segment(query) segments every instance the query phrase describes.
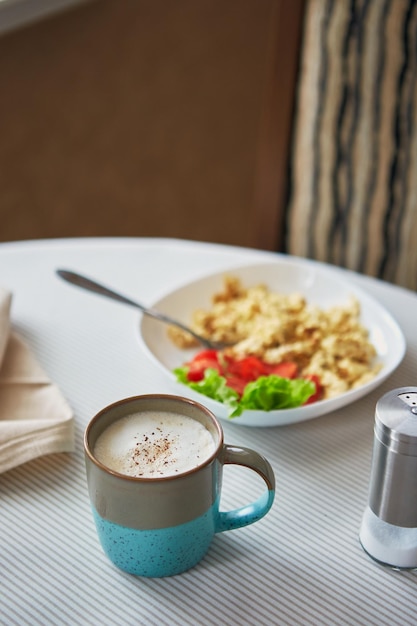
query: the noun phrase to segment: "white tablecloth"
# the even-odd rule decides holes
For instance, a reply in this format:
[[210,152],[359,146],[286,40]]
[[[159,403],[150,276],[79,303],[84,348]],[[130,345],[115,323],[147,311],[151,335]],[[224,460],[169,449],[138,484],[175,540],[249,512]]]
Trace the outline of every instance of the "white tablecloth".
[[[407,338],[407,354],[402,364],[384,385],[362,400],[338,412],[300,424],[272,429],[247,428],[223,422],[226,442],[255,448],[271,461],[277,478],[277,499],[269,515],[253,526],[216,536],[208,555],[196,568],[180,576],[164,579],[138,579],[112,567],[99,546],[88,502],[82,447],[83,430],[93,414],[110,402],[133,394],[174,391],[162,373],[141,351],[137,338],[139,317],[135,310],[67,285],[54,274],[56,268],[65,267],[88,275],[148,304],[176,286],[208,273],[275,256],[269,253],[188,241],[148,239],[72,239],[0,244],[0,285],[13,291],[12,327],[24,336],[49,375],[74,409],[76,422],[76,453],[43,457],[0,476],[1,531],[0,536],[0,625],[105,625],[189,626],[352,625],[416,625],[417,603],[416,572],[396,571],[376,564],[362,551],[357,536],[367,497],[372,448],[375,403],[383,393],[394,388],[417,384],[417,295],[397,287],[339,270],[372,294],[397,318]],[[223,508],[234,508],[258,496],[260,487],[257,476],[241,468],[225,468]]]

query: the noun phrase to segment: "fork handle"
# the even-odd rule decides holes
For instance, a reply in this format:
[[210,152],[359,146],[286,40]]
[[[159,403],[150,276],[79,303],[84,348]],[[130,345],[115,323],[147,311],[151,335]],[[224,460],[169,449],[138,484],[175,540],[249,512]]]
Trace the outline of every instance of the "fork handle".
[[56,270],[56,274],[66,281],[72,284],[90,291],[136,308],[142,311],[144,314],[163,322],[173,325],[190,334],[201,344],[209,349],[213,347],[212,342],[202,337],[180,322],[152,308],[148,307],[121,294],[91,279],[72,271],[61,269]]

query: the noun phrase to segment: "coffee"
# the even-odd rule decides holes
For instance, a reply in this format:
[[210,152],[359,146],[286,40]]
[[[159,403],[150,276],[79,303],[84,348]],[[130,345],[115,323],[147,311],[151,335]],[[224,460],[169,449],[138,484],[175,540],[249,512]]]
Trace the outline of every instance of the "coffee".
[[129,476],[141,478],[160,478],[179,474],[197,467],[207,460],[215,450],[215,443],[212,436],[205,426],[198,421],[174,412],[160,411],[144,411],[122,417],[107,427],[98,438],[94,447],[94,457],[110,469]]
[[[87,481],[93,515],[101,545],[112,563],[122,570],[138,576],[156,577],[173,576],[194,567],[205,555],[216,533],[236,529],[256,522],[266,515],[273,503],[275,491],[275,481],[272,467],[260,454],[248,448],[224,444],[221,425],[210,411],[202,405],[185,397],[163,394],[149,394],[124,399],[105,407],[91,419],[85,430],[84,443]],[[224,464],[244,466],[263,478],[268,491],[254,502],[231,511],[220,511],[223,468]]]

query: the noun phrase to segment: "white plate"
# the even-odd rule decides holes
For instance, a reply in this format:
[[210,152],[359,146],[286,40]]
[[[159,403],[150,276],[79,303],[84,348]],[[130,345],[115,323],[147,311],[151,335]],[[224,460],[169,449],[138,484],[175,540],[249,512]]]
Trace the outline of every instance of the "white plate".
[[[374,299],[344,278],[341,272],[313,261],[291,257],[279,257],[276,261],[266,264],[258,264],[235,268],[228,268],[221,272],[207,276],[176,289],[154,303],[153,307],[189,325],[193,311],[198,308],[210,308],[212,295],[222,288],[225,274],[239,277],[245,287],[262,283],[267,285],[271,291],[286,293],[302,292],[309,303],[314,303],[326,308],[335,304],[344,304],[352,294],[359,300],[361,307],[361,321],[370,333],[370,338],[376,349],[379,361],[384,365],[377,376],[365,385],[334,398],[295,408],[268,412],[248,410],[232,420],[227,417],[227,407],[177,382],[178,394],[194,399],[205,405],[218,417],[239,425],[261,427],[284,425],[311,419],[338,409],[364,396],[381,384],[399,365],[405,353],[405,339],[398,325],[391,315]],[[171,380],[175,380],[172,370],[187,361],[196,351],[179,350],[168,338],[166,325],[147,316],[143,316],[140,324],[141,338],[145,351],[163,370]]]

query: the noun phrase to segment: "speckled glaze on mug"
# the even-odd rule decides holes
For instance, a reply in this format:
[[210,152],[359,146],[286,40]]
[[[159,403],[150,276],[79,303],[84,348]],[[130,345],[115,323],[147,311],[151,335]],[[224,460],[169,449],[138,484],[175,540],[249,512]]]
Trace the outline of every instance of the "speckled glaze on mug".
[[[267,514],[273,504],[275,493],[275,481],[272,468],[266,459],[253,450],[224,444],[222,428],[212,413],[197,402],[178,396],[156,394],[126,398],[105,408],[92,418],[85,431],[84,442],[87,480],[93,515],[101,545],[111,561],[120,569],[139,576],[160,577],[176,575],[193,567],[204,557],[215,534],[223,531],[235,529],[254,523]],[[138,478],[118,473],[101,464],[94,456],[94,446],[101,433],[116,420],[130,414],[148,410],[174,412],[199,421],[210,431],[215,443],[215,452],[197,468],[172,476],[153,478]],[[266,483],[267,489],[258,500],[244,507],[228,512],[219,512],[223,464],[235,464],[247,467],[258,473]]]

